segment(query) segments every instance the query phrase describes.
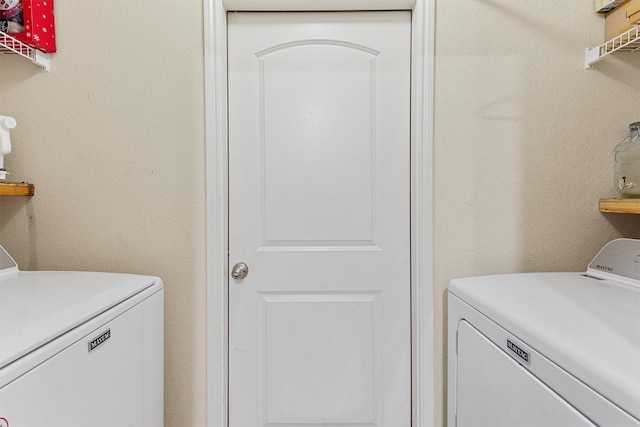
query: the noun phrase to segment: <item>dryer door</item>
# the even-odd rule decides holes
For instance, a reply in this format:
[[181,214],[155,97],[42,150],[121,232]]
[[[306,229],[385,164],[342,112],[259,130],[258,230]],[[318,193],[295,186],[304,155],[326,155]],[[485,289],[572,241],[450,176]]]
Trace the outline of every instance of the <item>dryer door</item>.
[[458,325],[457,386],[456,405],[457,421],[454,425],[461,427],[510,427],[514,426],[527,427],[545,426],[550,427],[591,427],[595,425],[548,387],[516,362],[466,321],[461,321]]

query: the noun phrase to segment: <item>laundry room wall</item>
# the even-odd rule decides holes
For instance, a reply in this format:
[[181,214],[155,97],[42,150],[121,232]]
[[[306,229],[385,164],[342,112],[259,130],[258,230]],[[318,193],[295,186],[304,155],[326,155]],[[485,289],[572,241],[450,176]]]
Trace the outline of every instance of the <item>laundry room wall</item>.
[[127,1],[66,0],[55,3],[58,52],[52,55],[51,72],[45,72],[17,56],[0,56],[0,114],[15,116],[19,124],[12,133],[13,151],[5,160],[12,181],[34,182],[37,194],[33,198],[7,197],[0,199],[0,241],[16,259],[22,269],[115,271],[158,275],[165,281],[165,426],[204,426],[206,417],[205,216],[203,32],[202,2],[198,0],[177,3],[166,0]]
[[[545,0],[518,2],[507,0],[449,0],[436,2],[436,31],[434,149],[434,249],[436,316],[436,390],[445,390],[446,344],[441,333],[446,324],[446,288],[450,278],[509,272],[585,270],[587,264],[604,243],[619,236],[640,237],[640,219],[632,215],[600,214],[597,200],[616,195],[613,185],[613,146],[626,135],[628,123],[640,120],[640,54],[617,54],[595,65],[592,70],[584,71],[584,49],[604,43],[604,19],[593,12],[593,1],[569,1]],[[443,421],[444,396],[436,392],[437,426]]]

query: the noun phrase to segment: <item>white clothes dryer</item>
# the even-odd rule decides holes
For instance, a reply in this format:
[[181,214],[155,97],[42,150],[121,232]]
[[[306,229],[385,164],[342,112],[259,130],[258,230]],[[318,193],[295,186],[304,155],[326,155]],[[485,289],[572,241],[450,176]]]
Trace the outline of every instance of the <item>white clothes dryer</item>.
[[157,277],[126,274],[82,272],[22,272],[4,249],[0,246],[0,427],[139,426],[161,426],[163,422],[163,282]]
[[451,281],[448,294],[448,427],[556,427],[587,426],[640,427],[640,240],[618,239],[607,244],[592,261],[585,273],[526,273],[458,279]]

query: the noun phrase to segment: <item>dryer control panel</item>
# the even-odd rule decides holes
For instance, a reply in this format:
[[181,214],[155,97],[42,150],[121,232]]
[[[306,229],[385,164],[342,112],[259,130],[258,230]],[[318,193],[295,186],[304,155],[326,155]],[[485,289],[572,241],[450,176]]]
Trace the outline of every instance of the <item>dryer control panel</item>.
[[[590,263],[587,271],[588,275],[600,278],[620,281],[640,287],[640,240],[623,238],[614,240],[605,245]],[[620,280],[622,279],[631,279],[629,280]]]
[[[17,272],[18,268],[17,264],[4,248],[0,245],[0,276],[8,273]],[[0,427],[3,427],[1,423]]]

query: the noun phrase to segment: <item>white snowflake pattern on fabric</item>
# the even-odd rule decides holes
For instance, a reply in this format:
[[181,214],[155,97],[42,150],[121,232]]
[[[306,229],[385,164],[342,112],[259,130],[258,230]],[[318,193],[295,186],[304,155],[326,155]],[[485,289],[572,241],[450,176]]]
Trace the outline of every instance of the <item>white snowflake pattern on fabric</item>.
[[55,30],[54,23],[53,0],[0,0],[0,11],[8,2],[17,1],[24,2],[24,13],[25,19],[23,32],[19,36],[28,44],[35,48],[47,53],[56,51]]

